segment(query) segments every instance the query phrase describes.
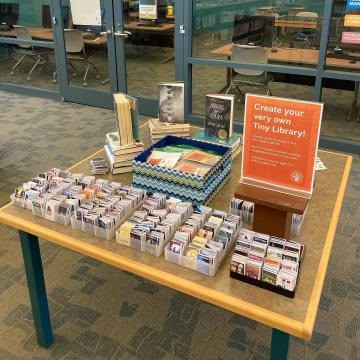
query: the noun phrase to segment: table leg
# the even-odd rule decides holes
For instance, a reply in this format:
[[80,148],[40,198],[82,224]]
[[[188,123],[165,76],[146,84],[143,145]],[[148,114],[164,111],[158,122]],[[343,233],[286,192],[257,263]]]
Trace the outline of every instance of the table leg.
[[354,113],[356,117],[357,107],[358,98],[359,88],[359,81],[355,81],[355,86],[354,90],[353,99],[350,111],[348,115],[348,121],[351,121]]
[[[231,74],[232,68],[227,67],[226,70],[226,84],[219,92],[220,94],[226,91],[230,88],[231,84]],[[231,60],[231,56],[227,56],[227,60]]]
[[28,287],[32,308],[32,312],[38,341],[39,345],[46,348],[50,346],[53,341],[53,337],[50,318],[47,298],[43,272],[40,250],[39,246],[38,237],[28,233],[19,230],[19,234],[27,279]]
[[272,329],[272,334],[271,348],[270,359],[273,360],[286,360],[288,356],[289,340],[289,334],[288,334],[276,329]]

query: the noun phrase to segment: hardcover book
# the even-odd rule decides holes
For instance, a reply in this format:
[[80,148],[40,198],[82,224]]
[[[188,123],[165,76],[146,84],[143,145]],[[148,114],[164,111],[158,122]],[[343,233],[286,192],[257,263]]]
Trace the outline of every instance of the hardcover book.
[[106,142],[110,152],[115,156],[121,156],[127,154],[136,153],[140,152],[144,150],[144,145],[142,142],[136,141],[129,145],[124,146],[120,145],[120,140],[119,135],[116,131],[112,133],[107,133],[106,136]]
[[173,83],[161,83],[158,85],[159,97],[159,121],[168,123],[173,124],[180,124],[184,123],[184,82],[175,82]]
[[234,95],[206,95],[205,122],[204,126],[205,132],[205,136],[216,137],[222,139],[229,139],[232,135],[234,103]]

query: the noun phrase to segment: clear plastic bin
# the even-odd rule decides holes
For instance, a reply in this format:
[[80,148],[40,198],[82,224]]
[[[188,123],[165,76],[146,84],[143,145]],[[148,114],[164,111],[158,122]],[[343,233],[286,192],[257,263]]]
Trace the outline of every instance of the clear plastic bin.
[[56,214],[55,218],[55,222],[62,225],[67,226],[71,225],[70,224],[70,220],[71,216],[70,215]]
[[82,222],[82,231],[92,235],[95,235],[95,227],[97,227],[93,224],[90,224],[88,223]]
[[72,228],[82,231],[82,222],[81,220],[77,220],[74,214],[70,219],[71,225]]
[[234,233],[231,240],[222,255],[217,258],[214,264],[209,264],[202,261],[198,261],[196,258],[184,256],[185,255],[175,253],[169,250],[170,245],[168,243],[165,248],[165,260],[182,266],[209,276],[215,276],[216,273],[224,260],[233,246],[238,236],[240,229],[239,227]]
[[45,212],[45,208],[41,208],[32,206],[32,212],[34,216],[43,217],[44,219]]
[[32,201],[30,200],[20,200],[16,198],[15,197],[13,193],[10,197],[12,204],[14,204],[16,206],[24,208],[30,210],[32,210]]
[[95,235],[104,239],[109,240],[113,239],[115,235],[116,227],[117,226],[114,226],[110,229],[106,229],[96,226],[94,227],[95,231]]
[[150,254],[156,257],[160,257],[164,249],[165,245],[165,241],[160,242],[160,244],[159,245],[155,245],[148,243],[145,241],[143,241],[142,247],[142,251]]

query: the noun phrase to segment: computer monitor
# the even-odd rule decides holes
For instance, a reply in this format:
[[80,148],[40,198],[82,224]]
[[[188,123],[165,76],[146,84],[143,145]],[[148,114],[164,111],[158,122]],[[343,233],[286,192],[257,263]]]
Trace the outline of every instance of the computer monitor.
[[166,19],[167,7],[167,5],[166,0],[139,0],[139,17],[140,21],[150,21],[157,22]]
[[273,42],[274,22],[275,21],[274,17],[268,16],[259,16],[239,15],[235,15],[234,21],[232,42],[237,44],[241,44],[245,45],[252,44],[261,46],[266,47],[272,47]]
[[19,18],[19,4],[13,3],[1,3],[0,6],[0,26],[4,26],[11,27],[18,24]]
[[[52,24],[51,15],[50,5],[42,5],[42,27],[45,28],[51,29],[52,28]],[[64,28],[68,28],[69,27],[69,23],[70,13],[69,6],[62,6],[62,19]]]
[[45,28],[52,28],[51,15],[50,6],[48,5],[42,5],[42,27]]
[[75,28],[83,32],[90,32],[95,34],[98,35],[102,32],[105,31],[104,26],[105,20],[104,22],[105,16],[105,9],[101,9],[101,25],[76,25]]

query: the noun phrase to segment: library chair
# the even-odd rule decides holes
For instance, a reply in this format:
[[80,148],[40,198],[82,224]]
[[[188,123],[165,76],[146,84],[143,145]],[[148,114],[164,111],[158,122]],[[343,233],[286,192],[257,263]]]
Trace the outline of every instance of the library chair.
[[[87,77],[91,66],[95,70],[97,79],[100,79],[100,74],[98,69],[89,59],[85,51],[84,40],[82,34],[82,32],[76,29],[65,29],[64,34],[65,47],[66,51],[66,55],[68,62],[74,71],[73,75],[76,76],[76,68],[73,63],[75,61],[84,63],[86,65],[85,72],[83,79],[83,86],[87,88]],[[55,71],[53,75],[53,82],[56,83],[57,71]]]
[[303,7],[293,7],[288,10],[287,15],[290,17],[296,16],[299,12],[304,12],[305,10],[305,8]]
[[[272,95],[269,85],[269,82],[273,80],[273,77],[265,71],[255,69],[233,68],[230,71],[230,83],[228,89],[224,92],[227,94],[234,88],[238,91],[241,97],[245,97],[240,87],[242,85],[253,86],[263,88],[267,91],[266,95]],[[246,45],[233,44],[231,60],[234,61],[239,62],[263,64],[267,64],[268,61],[266,49],[260,46]]]
[[[17,52],[20,58],[16,63],[11,69],[10,74],[12,77],[15,73],[15,69],[27,58],[31,58],[35,61],[33,65],[27,75],[27,81],[31,81],[31,76],[32,74],[38,66],[48,62],[49,58],[48,57],[51,52],[51,49],[43,48],[36,48],[30,45],[18,44]],[[32,40],[32,36],[29,29],[23,26],[14,25],[17,40],[23,40],[30,41]]]
[[[315,29],[303,28],[302,31],[295,34],[294,40],[309,46],[311,48],[313,47],[316,39],[317,33],[317,29]],[[303,11],[296,13],[296,19],[300,21],[312,21],[317,23],[318,15],[316,12]]]

